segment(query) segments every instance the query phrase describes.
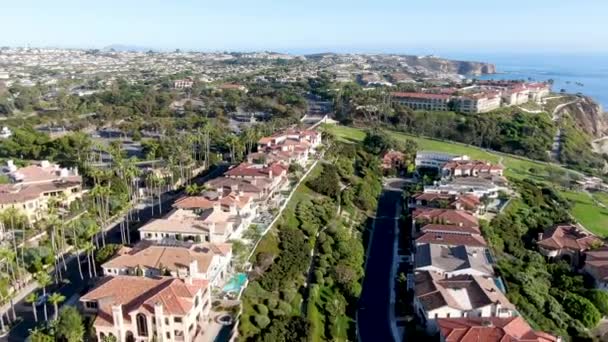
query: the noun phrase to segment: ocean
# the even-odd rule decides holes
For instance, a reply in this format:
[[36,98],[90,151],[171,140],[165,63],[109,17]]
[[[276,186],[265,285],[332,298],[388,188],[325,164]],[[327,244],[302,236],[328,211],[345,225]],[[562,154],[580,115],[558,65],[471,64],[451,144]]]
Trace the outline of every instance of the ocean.
[[485,62],[496,64],[497,74],[475,77],[481,79],[508,79],[542,81],[546,81],[550,79],[554,81],[552,90],[559,93],[562,88],[568,93],[580,93],[589,96],[602,105],[603,110],[608,110],[608,56],[549,55],[497,54],[475,55],[458,54],[444,57]]

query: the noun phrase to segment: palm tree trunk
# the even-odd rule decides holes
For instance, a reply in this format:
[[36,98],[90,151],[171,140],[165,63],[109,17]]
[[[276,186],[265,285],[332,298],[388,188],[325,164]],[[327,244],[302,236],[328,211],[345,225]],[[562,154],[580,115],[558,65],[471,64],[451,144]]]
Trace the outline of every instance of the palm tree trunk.
[[93,277],[91,268],[90,255],[90,251],[87,251],[87,261],[89,276],[89,278],[92,278]]
[[4,319],[4,315],[0,315],[0,328],[2,332],[6,331],[6,329]]
[[34,317],[36,324],[38,321],[37,310],[35,301],[34,301],[30,304],[32,304],[32,309]]
[[15,309],[14,301],[12,297],[11,296],[10,301],[11,310],[13,321],[16,321],[17,319]]
[[58,312],[59,314],[58,310],[59,310],[58,306],[58,302],[53,303],[54,305],[54,320],[57,321],[58,319]]
[[46,287],[47,286],[43,287],[43,297],[45,297],[45,299],[43,303],[43,310],[45,321],[48,321],[47,303],[46,296]]
[[91,261],[93,272],[94,277],[96,278],[97,276],[96,266],[93,252],[91,252]]

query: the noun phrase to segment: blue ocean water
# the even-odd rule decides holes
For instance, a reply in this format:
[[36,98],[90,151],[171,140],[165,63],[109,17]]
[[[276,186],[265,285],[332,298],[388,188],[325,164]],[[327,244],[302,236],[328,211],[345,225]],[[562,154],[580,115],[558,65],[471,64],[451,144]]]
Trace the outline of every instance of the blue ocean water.
[[603,106],[604,110],[608,109],[608,56],[546,55],[490,54],[486,55],[473,55],[469,56],[463,55],[454,56],[453,58],[482,61],[496,64],[498,74],[481,76],[480,79],[508,79],[541,81],[554,80],[553,91],[558,92],[562,89],[569,93],[581,93],[591,97]]

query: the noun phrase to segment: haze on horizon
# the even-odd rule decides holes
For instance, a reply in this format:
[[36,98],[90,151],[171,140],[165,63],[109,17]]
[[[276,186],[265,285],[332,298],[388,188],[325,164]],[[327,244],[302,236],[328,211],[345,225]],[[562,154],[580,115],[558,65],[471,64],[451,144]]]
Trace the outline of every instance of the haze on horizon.
[[608,2],[599,0],[580,2],[539,0],[535,1],[515,0],[499,4],[476,0],[454,2],[450,0],[400,1],[396,0],[348,1],[343,0],[294,2],[264,0],[258,1],[235,0],[228,2],[206,2],[202,4],[193,0],[164,1],[158,0],[107,1],[84,4],[74,0],[24,0],[5,3],[0,14],[0,46],[12,46],[98,48],[116,44],[166,50],[177,49],[203,51],[228,50],[232,51],[267,50],[302,53],[326,51],[345,52],[402,52],[431,53],[472,50],[479,52],[538,52],[601,53],[608,52],[608,25],[605,21],[605,15],[608,11]]

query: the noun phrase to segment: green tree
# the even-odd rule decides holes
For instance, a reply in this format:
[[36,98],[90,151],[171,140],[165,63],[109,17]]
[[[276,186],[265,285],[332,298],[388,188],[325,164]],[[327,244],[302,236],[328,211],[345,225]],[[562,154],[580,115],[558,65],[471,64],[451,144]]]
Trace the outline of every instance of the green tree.
[[66,297],[62,295],[59,293],[53,293],[48,297],[48,301],[54,306],[54,320],[58,320],[59,308],[59,304],[65,301]]
[[80,314],[76,308],[72,306],[68,306],[61,310],[57,323],[56,328],[56,337],[60,337],[64,338],[68,342],[82,342],[85,333],[85,329],[82,318]]
[[586,294],[586,298],[590,300],[602,315],[603,316],[608,316],[608,293],[602,290],[596,289],[592,289],[594,290],[589,290]]
[[26,302],[31,304],[32,308],[32,311],[34,316],[35,322],[38,322],[38,315],[36,305],[36,303],[38,299],[38,295],[36,292],[32,292],[25,298]]

